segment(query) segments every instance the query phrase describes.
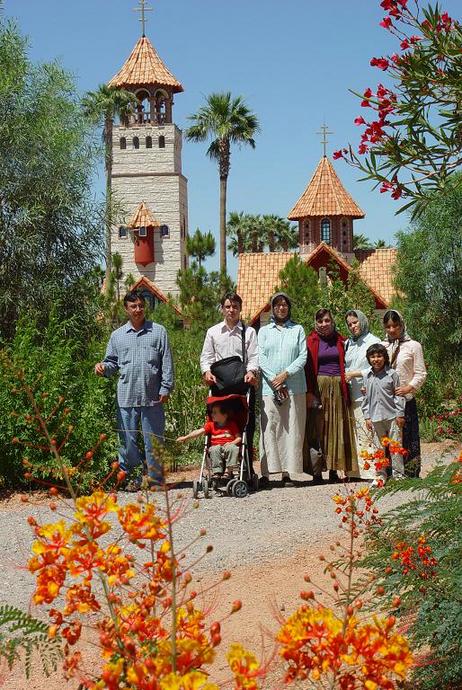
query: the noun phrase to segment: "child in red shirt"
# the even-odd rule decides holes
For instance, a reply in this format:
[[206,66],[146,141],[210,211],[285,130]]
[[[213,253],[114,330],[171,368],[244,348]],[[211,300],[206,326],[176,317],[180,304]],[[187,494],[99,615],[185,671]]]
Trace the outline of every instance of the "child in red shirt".
[[237,466],[239,455],[239,446],[241,442],[241,434],[235,421],[231,419],[230,412],[223,407],[220,403],[214,403],[211,407],[210,414],[212,421],[207,421],[204,426],[191,432],[188,434],[177,438],[177,442],[181,443],[198,437],[205,434],[210,435],[210,446],[208,451],[214,478],[221,477],[226,469],[226,476],[233,476],[233,467]]

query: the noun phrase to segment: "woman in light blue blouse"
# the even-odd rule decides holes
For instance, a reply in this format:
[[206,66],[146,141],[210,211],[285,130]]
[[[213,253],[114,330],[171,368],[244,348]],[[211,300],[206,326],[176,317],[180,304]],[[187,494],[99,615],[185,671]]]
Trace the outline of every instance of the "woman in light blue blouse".
[[303,444],[306,415],[306,380],[304,369],[307,357],[306,340],[303,328],[290,319],[291,305],[290,298],[284,293],[278,292],[271,299],[272,318],[269,324],[261,328],[258,334],[259,360],[262,379],[261,432],[260,436],[261,482],[262,488],[269,488],[269,474],[282,473],[282,485],[291,485],[290,474],[303,473]]
[[369,332],[369,326],[367,317],[361,310],[348,310],[345,316],[346,323],[350,332],[350,336],[345,346],[345,377],[350,386],[351,405],[350,409],[353,416],[356,439],[356,446],[358,454],[358,464],[360,471],[360,478],[374,480],[375,472],[373,467],[366,471],[363,466],[364,461],[360,457],[361,451],[369,450],[372,443],[372,435],[368,434],[361,409],[363,395],[361,391],[362,381],[362,371],[370,368],[366,356],[366,351],[370,345],[380,342],[380,338]]

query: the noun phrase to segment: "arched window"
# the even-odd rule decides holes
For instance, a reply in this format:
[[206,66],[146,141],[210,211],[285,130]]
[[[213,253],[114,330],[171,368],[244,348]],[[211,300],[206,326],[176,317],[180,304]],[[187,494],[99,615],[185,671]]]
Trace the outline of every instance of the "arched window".
[[158,144],[159,148],[165,148],[165,137],[162,135],[160,135],[158,139]]
[[133,137],[133,148],[135,149],[139,149],[139,138],[137,137]]
[[147,136],[146,139],[146,148],[152,148],[152,138],[151,136]]
[[326,242],[324,243],[330,244],[331,242],[331,224],[330,219],[326,218],[321,221],[321,241]]
[[137,98],[138,102],[136,106],[136,124],[142,124],[151,122],[150,113],[150,108],[149,93],[145,90],[141,90],[136,93]]
[[121,150],[125,150],[126,148],[126,139],[125,137],[121,137],[119,143],[120,148]]
[[157,91],[155,95],[155,121],[159,124],[163,124],[166,122],[167,108],[167,95],[161,91]]

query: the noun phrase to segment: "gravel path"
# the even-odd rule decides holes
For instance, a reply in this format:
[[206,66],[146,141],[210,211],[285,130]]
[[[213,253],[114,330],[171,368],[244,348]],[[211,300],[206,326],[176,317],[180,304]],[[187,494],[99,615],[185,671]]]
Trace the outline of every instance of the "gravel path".
[[[278,481],[271,491],[260,491],[242,499],[216,496],[211,499],[199,499],[197,508],[193,508],[191,481],[184,481],[170,493],[175,498],[184,497],[184,514],[175,527],[175,537],[180,548],[194,540],[201,528],[207,529],[207,535],[187,551],[186,563],[191,563],[203,554],[207,544],[213,544],[213,551],[194,566],[194,574],[215,573],[224,570],[259,565],[263,568],[285,556],[290,556],[304,547],[322,550],[338,529],[338,520],[334,512],[331,497],[335,491],[342,491],[342,485],[310,486],[307,475],[296,477],[300,482],[297,486],[282,488]],[[32,531],[25,518],[31,514],[40,522],[54,521],[58,517],[51,513],[46,502],[36,505],[16,503],[10,506],[2,504],[0,514],[0,558],[4,569],[0,584],[0,601],[18,606],[24,609],[28,607],[33,589],[33,578],[24,567],[30,553]],[[424,451],[424,467],[430,466],[441,453],[441,444],[427,444]],[[382,499],[380,507],[382,511],[405,499],[402,495]],[[119,493],[120,504],[136,500],[134,495]]]

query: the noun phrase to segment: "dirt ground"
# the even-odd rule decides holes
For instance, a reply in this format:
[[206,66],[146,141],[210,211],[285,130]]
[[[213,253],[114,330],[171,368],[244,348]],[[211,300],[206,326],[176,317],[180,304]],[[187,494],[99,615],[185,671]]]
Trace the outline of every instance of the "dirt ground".
[[[312,544],[302,545],[291,553],[279,554],[270,562],[254,562],[249,565],[234,568],[230,580],[224,582],[207,594],[199,594],[198,601],[209,614],[209,621],[222,620],[222,644],[217,650],[217,656],[210,670],[212,680],[224,687],[229,687],[230,676],[225,657],[230,642],[238,641],[270,665],[271,670],[265,688],[275,690],[282,687],[280,680],[280,671],[277,667],[272,640],[280,619],[289,615],[301,603],[299,592],[307,587],[303,580],[304,574],[309,574],[316,591],[327,586],[330,579],[323,574],[323,564],[319,559],[319,543],[326,554],[335,540],[321,532]],[[79,684],[74,679],[67,684],[60,671],[47,679],[42,672],[39,663],[35,663],[33,678],[26,681],[23,670],[19,664],[10,673],[4,666],[0,668],[0,686],[5,690],[61,690],[65,688],[76,690]],[[21,511],[25,508],[16,494],[0,500],[0,512],[5,521],[5,513]],[[200,593],[219,580],[219,576],[206,572],[193,577],[192,587]],[[98,650],[93,644],[83,644],[84,657],[88,659],[88,667],[94,669],[98,662]],[[437,457],[449,448],[448,444],[425,444],[428,458]],[[196,477],[197,470],[183,470],[180,474],[182,481],[189,481]],[[238,613],[227,616],[235,599],[242,600],[242,609]],[[431,466],[431,462],[427,462],[426,469]]]

